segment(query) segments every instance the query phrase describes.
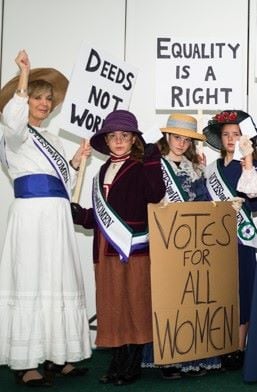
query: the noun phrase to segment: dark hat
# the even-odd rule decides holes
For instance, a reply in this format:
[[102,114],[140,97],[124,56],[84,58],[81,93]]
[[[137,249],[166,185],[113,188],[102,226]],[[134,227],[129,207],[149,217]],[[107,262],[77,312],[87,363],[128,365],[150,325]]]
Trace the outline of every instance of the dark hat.
[[202,134],[198,132],[197,131],[197,120],[192,116],[187,115],[187,114],[178,113],[174,113],[170,115],[168,119],[166,128],[161,128],[162,133],[169,133],[183,136],[202,141],[206,141],[206,137]]
[[227,110],[219,113],[215,115],[212,119],[208,121],[208,126],[203,129],[203,133],[206,137],[206,143],[215,149],[220,151],[222,146],[221,139],[221,130],[223,125],[228,124],[238,124],[249,117],[253,123],[254,127],[256,127],[250,115],[244,111],[238,110]]
[[[53,93],[52,110],[59,104],[63,101],[68,85],[68,81],[66,77],[62,73],[57,70],[53,68],[35,68],[30,70],[29,78],[29,82],[37,80],[43,80],[49,83],[53,86]],[[17,88],[19,79],[19,75],[17,75],[8,82],[0,91],[0,111],[1,113],[7,102],[11,99],[15,92]]]
[[98,131],[91,137],[90,142],[91,146],[96,150],[104,154],[109,154],[109,149],[105,141],[105,135],[108,133],[118,131],[132,132],[138,136],[143,142],[142,136],[142,132],[138,130],[138,123],[136,118],[133,113],[126,110],[117,110],[108,114],[104,121],[102,128]]

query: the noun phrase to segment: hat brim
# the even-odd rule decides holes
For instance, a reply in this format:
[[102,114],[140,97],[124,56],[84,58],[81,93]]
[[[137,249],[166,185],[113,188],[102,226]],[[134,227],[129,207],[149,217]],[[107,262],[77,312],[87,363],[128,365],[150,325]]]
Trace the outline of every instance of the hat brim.
[[205,141],[206,139],[206,137],[202,134],[195,132],[197,131],[193,131],[183,128],[178,128],[169,127],[165,128],[161,128],[161,132],[166,133],[176,134],[179,135],[192,138],[193,139],[201,141]]
[[[105,138],[105,137],[108,133],[113,132],[113,130],[109,130],[105,129],[106,130],[101,130],[96,133],[91,137],[90,141],[90,145],[97,151],[103,154],[108,155],[109,155],[110,151],[109,148],[106,143]],[[127,132],[131,132],[135,135],[141,140],[144,145],[145,143],[142,136],[142,132],[138,130],[134,131],[124,131]]]
[[222,125],[212,124],[213,125],[209,125],[203,129],[203,133],[206,137],[206,143],[215,150],[218,151],[220,151],[222,147],[221,136],[221,128],[223,124]]
[[[30,70],[29,78],[29,82],[41,79],[46,81],[53,86],[53,93],[52,110],[64,100],[65,95],[68,85],[68,80],[62,73],[57,70],[53,68],[35,68]],[[17,88],[19,79],[19,75],[17,75],[8,82],[0,91],[0,113],[3,109],[7,103],[13,96]]]

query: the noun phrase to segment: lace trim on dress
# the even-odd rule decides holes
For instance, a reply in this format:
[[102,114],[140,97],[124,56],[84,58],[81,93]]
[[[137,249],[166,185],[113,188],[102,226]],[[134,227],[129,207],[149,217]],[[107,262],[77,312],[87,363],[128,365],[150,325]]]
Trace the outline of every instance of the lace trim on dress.
[[252,198],[257,197],[257,173],[255,168],[253,167],[252,169],[248,170],[244,169],[242,172],[241,176],[239,179],[237,186],[237,191],[241,192],[245,194],[250,198]]
[[187,193],[189,197],[189,201],[191,201],[195,199],[196,195],[192,190],[192,183],[202,177],[203,173],[203,169],[202,165],[193,165],[193,163],[183,155],[180,163],[178,166],[168,155],[164,157],[170,164],[171,165],[174,172],[180,179],[181,185],[184,191]]

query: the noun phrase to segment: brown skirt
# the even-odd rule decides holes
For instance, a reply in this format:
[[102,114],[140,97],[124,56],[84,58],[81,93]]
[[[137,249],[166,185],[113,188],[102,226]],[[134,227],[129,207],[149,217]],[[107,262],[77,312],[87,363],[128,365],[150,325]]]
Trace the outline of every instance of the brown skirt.
[[121,263],[118,256],[104,256],[105,239],[101,236],[99,263],[95,264],[96,288],[97,331],[96,341],[96,345],[100,347],[117,347],[126,344],[143,344],[152,341],[152,324],[151,301],[150,272],[150,261],[149,256],[130,256],[128,263]]

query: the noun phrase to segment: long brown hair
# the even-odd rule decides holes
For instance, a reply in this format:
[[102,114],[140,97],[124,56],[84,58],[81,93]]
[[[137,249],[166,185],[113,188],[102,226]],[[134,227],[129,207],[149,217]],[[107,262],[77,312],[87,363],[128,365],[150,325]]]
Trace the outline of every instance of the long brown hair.
[[257,136],[251,139],[252,143],[252,146],[254,150],[253,153],[253,159],[257,160]]
[[[192,165],[197,166],[199,163],[199,159],[196,150],[196,146],[195,141],[193,138],[188,148],[184,154],[188,160],[189,160],[194,164]],[[164,156],[169,154],[170,150],[170,148],[168,142],[166,138],[166,133],[162,134],[165,135],[159,140],[158,145],[162,156],[163,155]]]
[[144,150],[144,146],[143,143],[138,136],[134,134],[135,140],[135,141],[132,146],[131,151],[131,158],[132,158],[139,161],[143,161]]

